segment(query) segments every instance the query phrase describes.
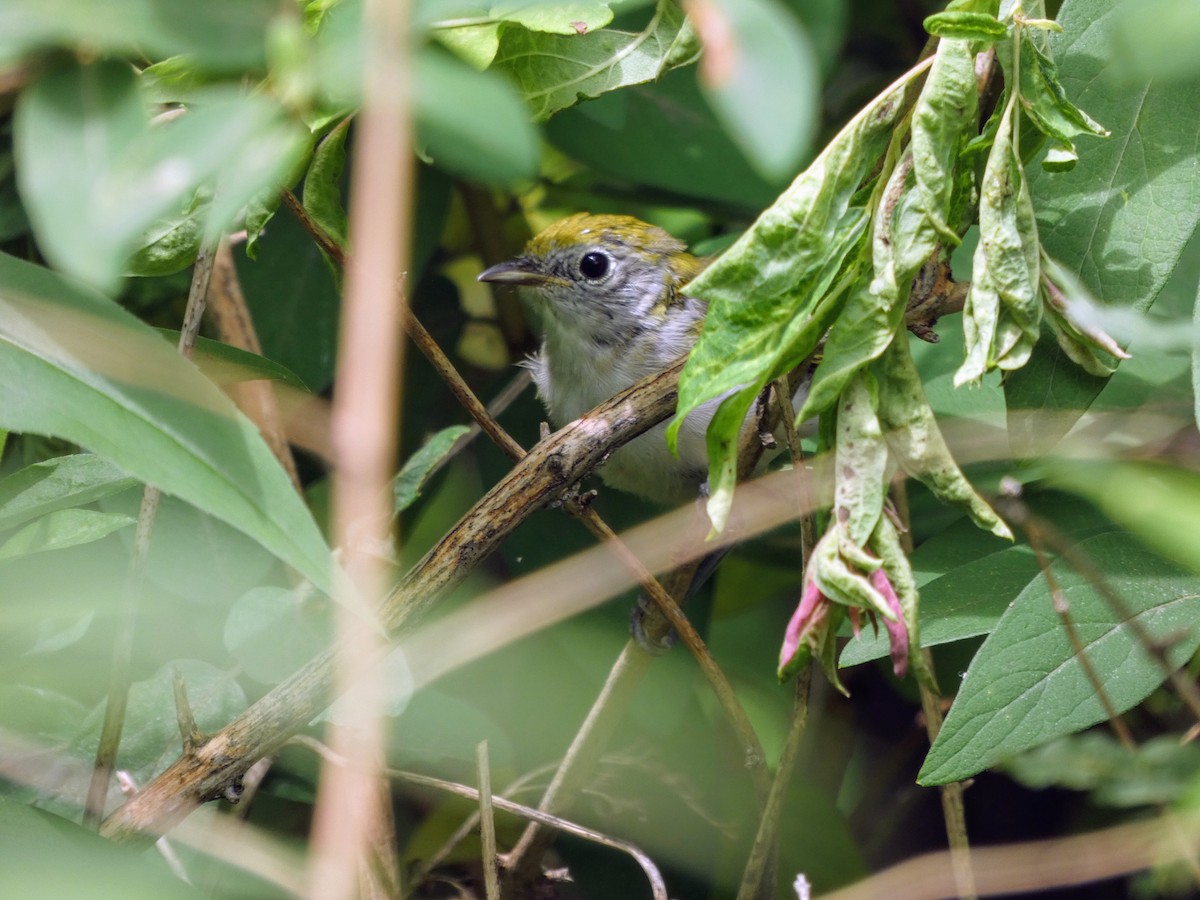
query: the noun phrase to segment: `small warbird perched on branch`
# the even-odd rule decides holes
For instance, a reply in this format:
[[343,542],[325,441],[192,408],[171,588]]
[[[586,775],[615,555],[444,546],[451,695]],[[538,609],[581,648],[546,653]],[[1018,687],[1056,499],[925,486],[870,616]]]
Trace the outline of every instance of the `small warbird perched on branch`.
[[[688,253],[685,244],[659,228],[628,216],[577,214],[558,221],[530,240],[519,257],[491,267],[478,276],[481,281],[528,287],[539,302],[545,334],[540,352],[527,363],[554,426],[562,426],[645,377],[665,368],[687,353],[698,339],[707,308],[705,303],[686,294],[683,289],[708,263]],[[666,423],[659,424],[615,453],[598,472],[606,484],[660,503],[677,504],[696,497],[707,476],[706,430],[721,397],[692,412],[678,433],[678,458],[671,453],[665,442]]]

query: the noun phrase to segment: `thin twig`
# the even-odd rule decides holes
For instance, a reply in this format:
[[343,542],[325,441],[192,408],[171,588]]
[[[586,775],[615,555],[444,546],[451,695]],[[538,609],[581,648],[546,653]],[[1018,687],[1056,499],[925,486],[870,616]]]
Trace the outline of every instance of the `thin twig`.
[[[808,701],[811,678],[811,666],[806,666],[797,677],[794,690],[794,700],[787,734],[776,773],[743,874],[737,897],[740,900],[753,900],[758,896],[774,896],[774,866],[769,864],[777,848],[778,828],[789,783],[797,761],[808,718]],[[770,872],[771,878],[765,877]]]
[[479,783],[479,812],[483,870],[486,896],[487,900],[499,900],[500,894],[496,837],[490,777],[490,766],[488,756],[488,743],[484,739],[476,748],[477,775]]
[[345,269],[347,260],[344,248],[311,216],[297,197],[289,190],[285,190],[281,196],[281,203],[298,221],[305,230],[312,236],[319,246],[340,268]]
[[[645,872],[656,900],[669,900],[665,884],[657,867],[646,853],[632,843],[598,832],[557,816],[499,797],[492,797],[492,805],[496,808],[625,853],[632,857]],[[416,785],[454,794],[475,802],[480,801],[480,791],[465,785],[425,775],[388,768],[382,771],[386,776]],[[326,761],[345,766],[350,764],[348,760],[313,739],[303,735],[296,735],[291,742],[307,747],[322,756]]]
[[1046,556],[1036,530],[1027,533],[1040,570],[1049,590],[1052,606],[1071,644],[1073,652],[1093,690],[1104,708],[1109,723],[1122,745],[1129,751],[1133,751],[1136,745],[1131,732],[1113,703],[1105,686],[1089,656],[1070,613],[1070,605]]
[[[972,855],[966,821],[963,782],[953,782],[941,786],[939,791],[948,844],[955,877],[955,890],[960,900],[974,900],[977,894]],[[941,699],[936,684],[927,682],[924,677],[917,680],[928,742],[932,746],[940,732],[943,722]],[[900,540],[906,554],[911,555],[913,548],[906,486],[903,478],[897,478],[891,489],[892,500],[901,523]],[[921,648],[925,673],[934,673],[932,654],[928,648]]]

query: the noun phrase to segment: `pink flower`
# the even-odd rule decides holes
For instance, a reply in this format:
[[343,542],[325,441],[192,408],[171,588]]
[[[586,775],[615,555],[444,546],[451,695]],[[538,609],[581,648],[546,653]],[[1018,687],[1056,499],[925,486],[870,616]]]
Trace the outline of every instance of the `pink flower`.
[[894,672],[898,678],[903,678],[907,671],[909,650],[909,643],[906,624],[900,602],[882,566],[870,574],[869,579],[871,584],[883,597],[895,616],[895,621],[884,618],[885,627],[888,633]]

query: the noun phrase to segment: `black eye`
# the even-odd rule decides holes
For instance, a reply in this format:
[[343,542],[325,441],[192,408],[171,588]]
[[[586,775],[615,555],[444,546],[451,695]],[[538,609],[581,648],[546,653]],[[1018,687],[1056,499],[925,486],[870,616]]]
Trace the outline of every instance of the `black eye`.
[[607,254],[597,251],[587,252],[579,261],[579,271],[584,277],[594,281],[602,278],[608,273],[610,265],[610,258]]

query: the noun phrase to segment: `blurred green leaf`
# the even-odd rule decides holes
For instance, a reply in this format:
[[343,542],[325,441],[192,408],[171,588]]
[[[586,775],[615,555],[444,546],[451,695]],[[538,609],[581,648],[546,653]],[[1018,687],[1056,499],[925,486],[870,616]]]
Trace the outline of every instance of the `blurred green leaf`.
[[402,512],[418,499],[425,482],[433,470],[437,467],[458,438],[470,430],[467,426],[458,425],[445,428],[430,437],[421,448],[406,461],[393,481],[394,501],[394,509],[396,513]]
[[437,165],[453,173],[491,184],[507,184],[536,175],[540,151],[536,129],[530,124],[527,110],[509,83],[493,72],[480,72],[442,51],[430,47],[417,57],[417,88],[414,111],[418,128],[418,137],[427,156]]
[[519,24],[532,31],[569,35],[584,34],[604,27],[612,21],[611,3],[604,0],[573,0],[550,2],[530,2],[526,0],[508,0],[504,2],[489,4],[488,15],[495,19]]
[[102,4],[87,0],[8,0],[0,6],[0,61],[11,62],[29,53],[57,46],[82,50],[92,56],[107,53],[160,58],[188,54],[197,68],[229,72],[264,68],[264,35],[268,22],[282,11],[276,0],[213,0],[199,5],[189,0],[108,0]]
[[[1200,220],[1200,178],[1195,149],[1200,139],[1200,117],[1178,115],[1181,109],[1195,109],[1200,102],[1200,80],[1123,82],[1111,66],[1113,48],[1126,17],[1118,0],[1066,0],[1058,18],[1065,32],[1048,37],[1067,96],[1114,133],[1109,140],[1085,140],[1079,144],[1079,162],[1070,172],[1048,173],[1032,167],[1028,174],[1041,239],[1048,254],[1076,273],[1100,302],[1147,310],[1154,302]],[[1090,406],[1106,380],[1086,374],[1066,359],[1056,345],[1043,338],[1026,368],[1012,374],[1005,384],[1013,440],[1021,453],[1045,446],[1065,433],[1079,414]],[[1044,410],[1064,411],[1052,424],[1037,414]]]
[[[1021,592],[973,659],[943,726],[917,778],[921,784],[941,784],[964,779],[1015,754],[1104,720],[1106,713],[1082,667],[1058,617],[1044,579],[1038,579]],[[1200,644],[1200,581],[1168,564],[1125,533],[1099,535],[1079,543],[1077,550],[1090,558],[1139,623],[1155,639],[1169,642],[1168,657],[1174,667],[1189,659]],[[1139,642],[1121,611],[1112,610],[1085,578],[1058,559],[1051,565],[1093,669],[1100,673],[1114,708],[1121,713],[1145,699],[1165,678],[1164,672]]]
[[0,531],[60,509],[85,505],[103,497],[122,491],[137,483],[134,478],[105,458],[91,454],[76,454],[43,461],[23,468],[0,481]]
[[1089,791],[1092,802],[1111,806],[1172,805],[1200,769],[1200,748],[1194,743],[1181,743],[1178,737],[1166,735],[1150,739],[1131,748],[1122,745],[1110,732],[1094,731],[1065,737],[1017,756],[1003,766],[1014,779],[1035,790],[1056,787]]
[[[557,148],[621,182],[629,181],[670,191],[681,196],[715,200],[749,212],[768,206],[785,182],[771,182],[753,168],[722,127],[700,92],[694,66],[669,72],[658,81],[604,94],[599,98],[560,112],[546,123],[546,135]],[[648,147],[668,147],[670,152],[647,152]]]
[[696,48],[681,8],[668,0],[659,0],[652,18],[642,32],[625,32],[609,29],[571,36],[544,34],[516,28],[504,29],[493,65],[511,76],[532,110],[535,121],[542,121],[585,98],[593,98],[618,88],[654,80],[669,68],[695,59]]
[[136,520],[128,516],[83,509],[62,509],[49,513],[25,525],[0,545],[0,563],[23,556],[75,546],[99,540],[116,531],[134,524]]
[[1194,79],[1200,75],[1200,59],[1195,50],[1200,43],[1200,18],[1193,0],[1142,0],[1135,4],[1126,4],[1118,12],[1120,19],[1112,31],[1112,43],[1108,49],[1117,72],[1132,81],[1157,80],[1165,81]]
[[264,190],[280,187],[307,145],[307,130],[287,120],[283,110],[265,96],[214,93],[186,114],[154,127],[148,127],[139,83],[129,66],[113,61],[88,65],[64,64],[45,73],[19,96],[14,133],[20,190],[41,247],[56,267],[103,288],[112,288],[126,268],[128,258],[145,242],[145,232],[162,217],[176,215],[200,186],[212,182],[217,186],[205,218],[205,231],[210,237],[227,230],[249,202]]
[[707,46],[701,67],[703,91],[734,141],[768,179],[783,178],[793,173],[811,143],[819,114],[820,78],[817,60],[805,31],[793,15],[774,0],[720,0],[718,15],[723,15],[730,33],[728,46]]
[[137,849],[119,846],[72,822],[41,810],[0,797],[0,841],[6,850],[0,856],[0,881],[9,895],[36,900],[87,896],[91,900],[127,900],[153,897],[162,900],[195,900],[210,895],[179,879],[157,854],[148,854]]
[[40,267],[0,254],[0,382],[11,386],[0,409],[0,427],[63,437],[108,457],[135,476],[182,498],[239,528],[306,576],[323,591],[330,590],[329,551],[304,504],[252,424],[242,417],[220,391],[152,330],[100,295],[91,293]]
[[1193,571],[1200,572],[1200,544],[1196,537],[1200,532],[1200,474],[1170,465],[1151,462],[1121,462],[1071,460],[1058,463],[1049,470],[1049,483],[1091,501],[1109,518],[1134,532],[1158,552]]
[[250,589],[235,602],[226,621],[224,639],[226,648],[248,676],[264,684],[275,684],[292,674],[329,645],[331,634],[327,604],[313,597],[305,597],[303,592],[272,586],[264,586]]

